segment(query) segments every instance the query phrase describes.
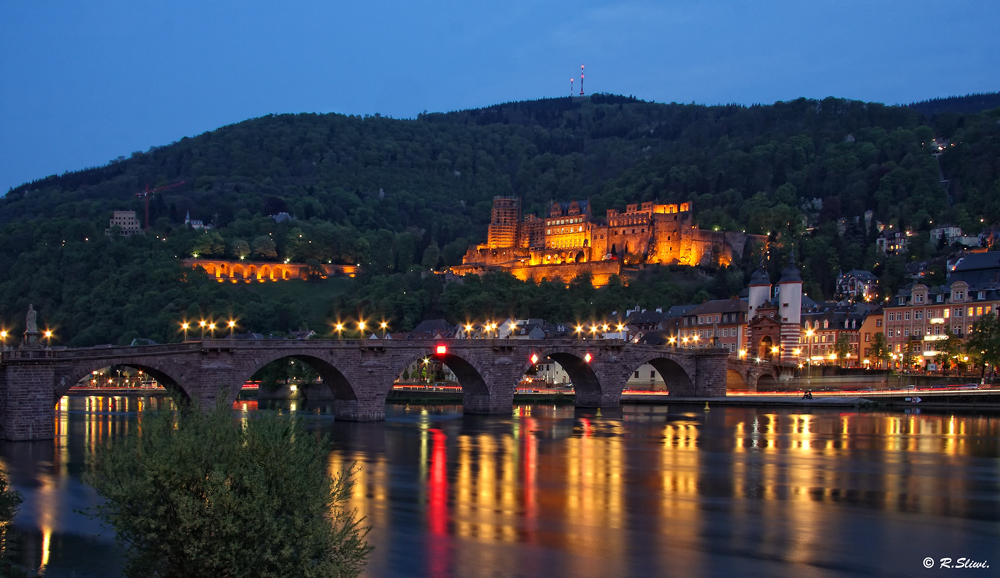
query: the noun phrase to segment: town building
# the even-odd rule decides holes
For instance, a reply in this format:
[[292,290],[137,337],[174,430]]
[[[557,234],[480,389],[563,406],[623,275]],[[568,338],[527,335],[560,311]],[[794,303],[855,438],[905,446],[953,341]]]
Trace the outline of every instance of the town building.
[[741,350],[745,349],[749,306],[748,302],[740,299],[726,299],[709,301],[694,307],[683,314],[678,338],[681,347],[691,348],[708,347],[721,347],[728,350],[732,356],[738,357]]
[[189,210],[186,213],[184,224],[196,230],[202,230],[211,228],[210,226],[206,226],[201,220],[197,220],[191,219]]
[[114,211],[109,223],[109,228],[105,230],[106,236],[111,236],[113,228],[117,227],[120,236],[127,237],[138,234],[143,234],[144,232],[136,215],[135,211]]
[[951,245],[959,241],[963,235],[962,230],[960,227],[953,225],[943,225],[931,229],[929,234],[932,242],[944,245]]
[[[839,364],[845,367],[864,367],[864,360],[870,353],[872,334],[881,331],[881,311],[879,305],[862,303],[854,305],[844,302],[828,302],[818,303],[813,302],[803,306],[799,351],[800,359],[813,364]],[[847,349],[838,353],[837,344],[842,340]]]
[[910,240],[914,233],[908,231],[904,232],[892,228],[888,228],[881,231],[876,240],[876,245],[879,252],[888,256],[893,256],[908,252]]
[[852,270],[846,273],[842,273],[838,278],[836,284],[836,295],[840,298],[848,298],[867,301],[877,297],[879,280],[875,275],[870,272],[861,270]]
[[589,201],[554,202],[543,217],[530,215],[522,219],[519,199],[495,196],[486,243],[469,248],[461,265],[451,268],[456,275],[479,274],[491,271],[507,271],[522,280],[559,280],[566,282],[588,273],[595,286],[606,285],[612,275],[622,275],[623,267],[647,264],[726,265],[741,256],[748,243],[765,243],[766,237],[734,232],[705,231],[695,227],[691,203],[661,204],[650,202],[626,205],[626,211],[608,210],[604,220],[593,215]]
[[888,300],[884,306],[886,339],[895,357],[894,364],[901,368],[904,359],[910,358],[915,367],[924,367],[941,353],[940,342],[947,339],[947,332],[966,340],[976,321],[987,315],[997,315],[1000,304],[1000,252],[966,254],[954,265],[946,285],[934,287],[919,283],[913,284]]

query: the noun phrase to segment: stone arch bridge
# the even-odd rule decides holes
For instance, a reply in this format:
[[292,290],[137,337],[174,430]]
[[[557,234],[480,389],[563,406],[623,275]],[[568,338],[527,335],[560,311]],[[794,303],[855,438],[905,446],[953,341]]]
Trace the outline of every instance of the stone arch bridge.
[[510,413],[517,384],[533,363],[548,358],[560,364],[574,382],[576,405],[583,407],[617,407],[630,374],[647,362],[660,373],[672,395],[713,397],[726,395],[728,352],[722,349],[689,350],[625,343],[619,340],[457,340],[433,341],[349,340],[260,340],[209,339],[168,345],[58,349],[15,349],[0,355],[0,437],[12,440],[47,439],[54,436],[54,409],[57,402],[78,381],[98,369],[117,364],[137,368],[204,407],[235,400],[243,384],[262,367],[275,360],[291,357],[313,366],[332,390],[336,418],[350,420],[384,420],[384,404],[395,380],[411,362],[431,355],[452,369],[462,386],[464,410],[468,413]]

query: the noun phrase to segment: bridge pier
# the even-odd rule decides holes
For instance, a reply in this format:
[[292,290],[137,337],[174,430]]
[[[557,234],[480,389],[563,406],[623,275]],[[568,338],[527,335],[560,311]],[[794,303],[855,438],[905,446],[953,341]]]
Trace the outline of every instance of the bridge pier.
[[380,421],[385,419],[385,396],[371,396],[361,399],[344,399],[336,398],[334,401],[334,409],[335,419],[346,421]]
[[20,441],[54,439],[55,405],[55,390],[56,367],[50,362],[40,360],[40,363],[29,363],[5,366],[0,373],[0,437],[7,440]]
[[479,393],[475,393],[466,388],[463,392],[463,412],[469,414],[511,415],[514,403],[513,398],[514,388],[502,388],[503,393],[497,393],[498,388],[494,388],[494,392]]
[[583,390],[575,390],[574,396],[575,398],[574,405],[578,408],[615,408],[620,406],[623,387],[619,389]]

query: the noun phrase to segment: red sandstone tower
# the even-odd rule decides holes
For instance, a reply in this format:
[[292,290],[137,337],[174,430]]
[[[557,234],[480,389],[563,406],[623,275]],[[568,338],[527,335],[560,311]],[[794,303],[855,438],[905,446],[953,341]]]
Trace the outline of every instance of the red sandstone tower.
[[518,236],[520,216],[520,203],[517,197],[494,197],[490,223],[489,227],[487,244],[490,249],[518,247]]

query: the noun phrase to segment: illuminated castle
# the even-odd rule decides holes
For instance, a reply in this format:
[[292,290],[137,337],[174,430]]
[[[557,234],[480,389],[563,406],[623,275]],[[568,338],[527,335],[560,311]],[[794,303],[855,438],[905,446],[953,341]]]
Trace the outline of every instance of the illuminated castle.
[[626,211],[609,210],[604,220],[592,216],[590,201],[574,201],[567,203],[553,203],[543,219],[531,214],[521,219],[519,198],[495,197],[486,244],[471,247],[463,258],[463,264],[452,268],[453,272],[460,275],[499,270],[508,271],[520,279],[539,281],[543,279],[569,281],[583,273],[590,273],[595,286],[605,285],[612,274],[621,275],[623,266],[636,266],[644,264],[727,265],[742,254],[747,241],[764,242],[764,237],[731,232],[704,231],[693,225],[691,203],[671,204],[644,203],[627,205]]

